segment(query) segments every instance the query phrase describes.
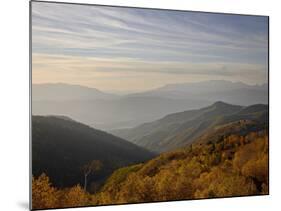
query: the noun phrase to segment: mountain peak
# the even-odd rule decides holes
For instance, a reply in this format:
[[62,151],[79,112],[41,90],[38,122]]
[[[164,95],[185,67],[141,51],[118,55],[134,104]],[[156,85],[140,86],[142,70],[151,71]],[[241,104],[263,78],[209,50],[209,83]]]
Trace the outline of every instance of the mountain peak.
[[227,106],[231,104],[228,104],[222,101],[217,101],[212,105],[215,106]]
[[210,106],[205,108],[206,109],[213,109],[223,111],[221,110],[228,111],[235,110],[235,112],[238,108],[238,110],[242,108],[241,106],[237,105],[230,104],[222,101],[216,101],[215,103]]

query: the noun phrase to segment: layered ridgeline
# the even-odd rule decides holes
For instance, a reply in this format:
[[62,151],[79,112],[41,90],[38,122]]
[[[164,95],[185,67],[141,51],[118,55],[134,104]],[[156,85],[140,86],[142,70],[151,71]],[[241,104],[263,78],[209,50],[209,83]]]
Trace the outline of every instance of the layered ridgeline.
[[235,83],[228,81],[205,81],[204,82],[177,84],[170,84],[150,91],[120,96],[103,92],[97,89],[74,85],[64,84],[41,84],[33,85],[32,90],[32,111],[34,115],[64,115],[83,123],[99,129],[106,130],[134,127],[145,122],[150,122],[159,119],[168,114],[192,109],[201,108],[217,101],[221,101],[233,104],[243,105],[245,106],[260,103],[268,103],[268,88],[267,84],[261,85],[249,85],[242,83]]
[[67,187],[79,184],[84,185],[84,172],[83,167],[90,163],[98,160],[101,164],[100,168],[93,174],[88,176],[88,190],[91,190],[91,182],[95,181],[92,187],[100,185],[115,169],[132,164],[142,162],[152,158],[154,154],[129,142],[99,130],[94,129],[88,126],[72,120],[66,117],[46,116],[32,116],[32,171],[34,178],[44,173],[48,175],[53,184],[57,187]]
[[[266,105],[260,104],[248,106],[241,106],[233,105],[222,102],[217,102],[212,105],[198,110],[191,110],[167,115],[163,118],[149,123],[145,123],[135,128],[116,130],[110,131],[115,135],[123,138],[152,151],[159,152],[163,152],[185,146],[195,141],[202,142],[219,137],[230,134],[238,134],[242,135],[251,131],[256,131],[262,129],[266,129],[268,126],[268,106]],[[209,137],[206,138],[206,133]]]

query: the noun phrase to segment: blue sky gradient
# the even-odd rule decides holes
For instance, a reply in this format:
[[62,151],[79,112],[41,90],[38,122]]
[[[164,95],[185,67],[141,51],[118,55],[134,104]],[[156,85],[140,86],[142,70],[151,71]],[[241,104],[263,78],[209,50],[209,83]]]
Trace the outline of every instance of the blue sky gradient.
[[32,31],[33,83],[61,82],[72,83],[94,87],[104,90],[122,91],[131,90],[137,91],[150,89],[170,83],[192,82],[217,79],[239,81],[250,84],[261,84],[267,82],[268,46],[268,28],[267,17],[257,16],[246,16],[162,10],[76,5],[32,2]]

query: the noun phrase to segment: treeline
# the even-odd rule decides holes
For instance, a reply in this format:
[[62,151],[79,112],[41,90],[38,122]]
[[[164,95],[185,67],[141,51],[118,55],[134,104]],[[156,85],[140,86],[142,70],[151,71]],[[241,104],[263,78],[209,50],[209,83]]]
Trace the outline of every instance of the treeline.
[[90,194],[84,191],[79,185],[66,189],[57,189],[52,186],[47,176],[44,174],[37,178],[33,178],[32,190],[33,204],[33,209],[42,208],[67,207],[78,206],[128,203],[158,201],[189,199],[220,197],[268,194],[268,135],[266,130],[259,132],[252,132],[244,136],[238,135],[232,135],[221,137],[214,141],[203,144],[199,143],[172,152],[164,153],[157,157],[143,164],[134,165],[116,170],[110,177],[99,192],[95,194]]

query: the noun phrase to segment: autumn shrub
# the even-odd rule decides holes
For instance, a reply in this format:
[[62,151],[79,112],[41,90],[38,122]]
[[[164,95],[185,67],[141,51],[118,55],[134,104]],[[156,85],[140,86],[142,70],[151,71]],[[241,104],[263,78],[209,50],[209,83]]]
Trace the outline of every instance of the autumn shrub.
[[248,177],[254,178],[258,180],[260,182],[264,182],[268,181],[268,157],[265,155],[255,160],[253,159],[249,161],[243,166],[242,170],[242,174]]
[[155,182],[155,194],[156,198],[155,200],[163,201],[164,200],[178,200],[191,198],[192,196],[193,189],[192,188],[192,179],[188,177],[187,176],[187,172],[185,172],[182,168],[181,171],[170,171],[166,169],[162,171],[154,178]]
[[194,181],[194,185],[196,190],[194,194],[194,198],[200,198],[221,197],[234,196],[251,195],[256,193],[256,188],[254,182],[244,177],[234,173],[225,172],[221,168],[217,167],[213,168],[211,172],[202,174],[199,178]]
[[84,206],[89,205],[89,194],[87,193],[78,185],[75,186],[70,188],[60,189],[53,187],[48,176],[47,175],[43,173],[37,178],[32,177],[32,205],[33,209],[37,209],[56,208],[63,207]]
[[57,207],[58,201],[58,192],[56,188],[52,187],[52,185],[47,175],[43,173],[37,178],[32,177],[32,208],[35,209],[39,209],[52,208]]
[[[235,157],[233,161],[233,165],[235,169],[245,176],[253,179],[261,185],[263,183],[268,186],[268,141],[267,137],[261,137],[257,138],[256,136],[256,140],[246,145],[238,151],[235,153]],[[251,135],[252,139],[253,135]]]
[[60,207],[68,207],[81,206],[85,206],[90,204],[90,198],[89,194],[82,189],[80,185],[76,185],[76,186],[69,188],[65,188],[67,189],[60,190],[59,199],[60,203]]

